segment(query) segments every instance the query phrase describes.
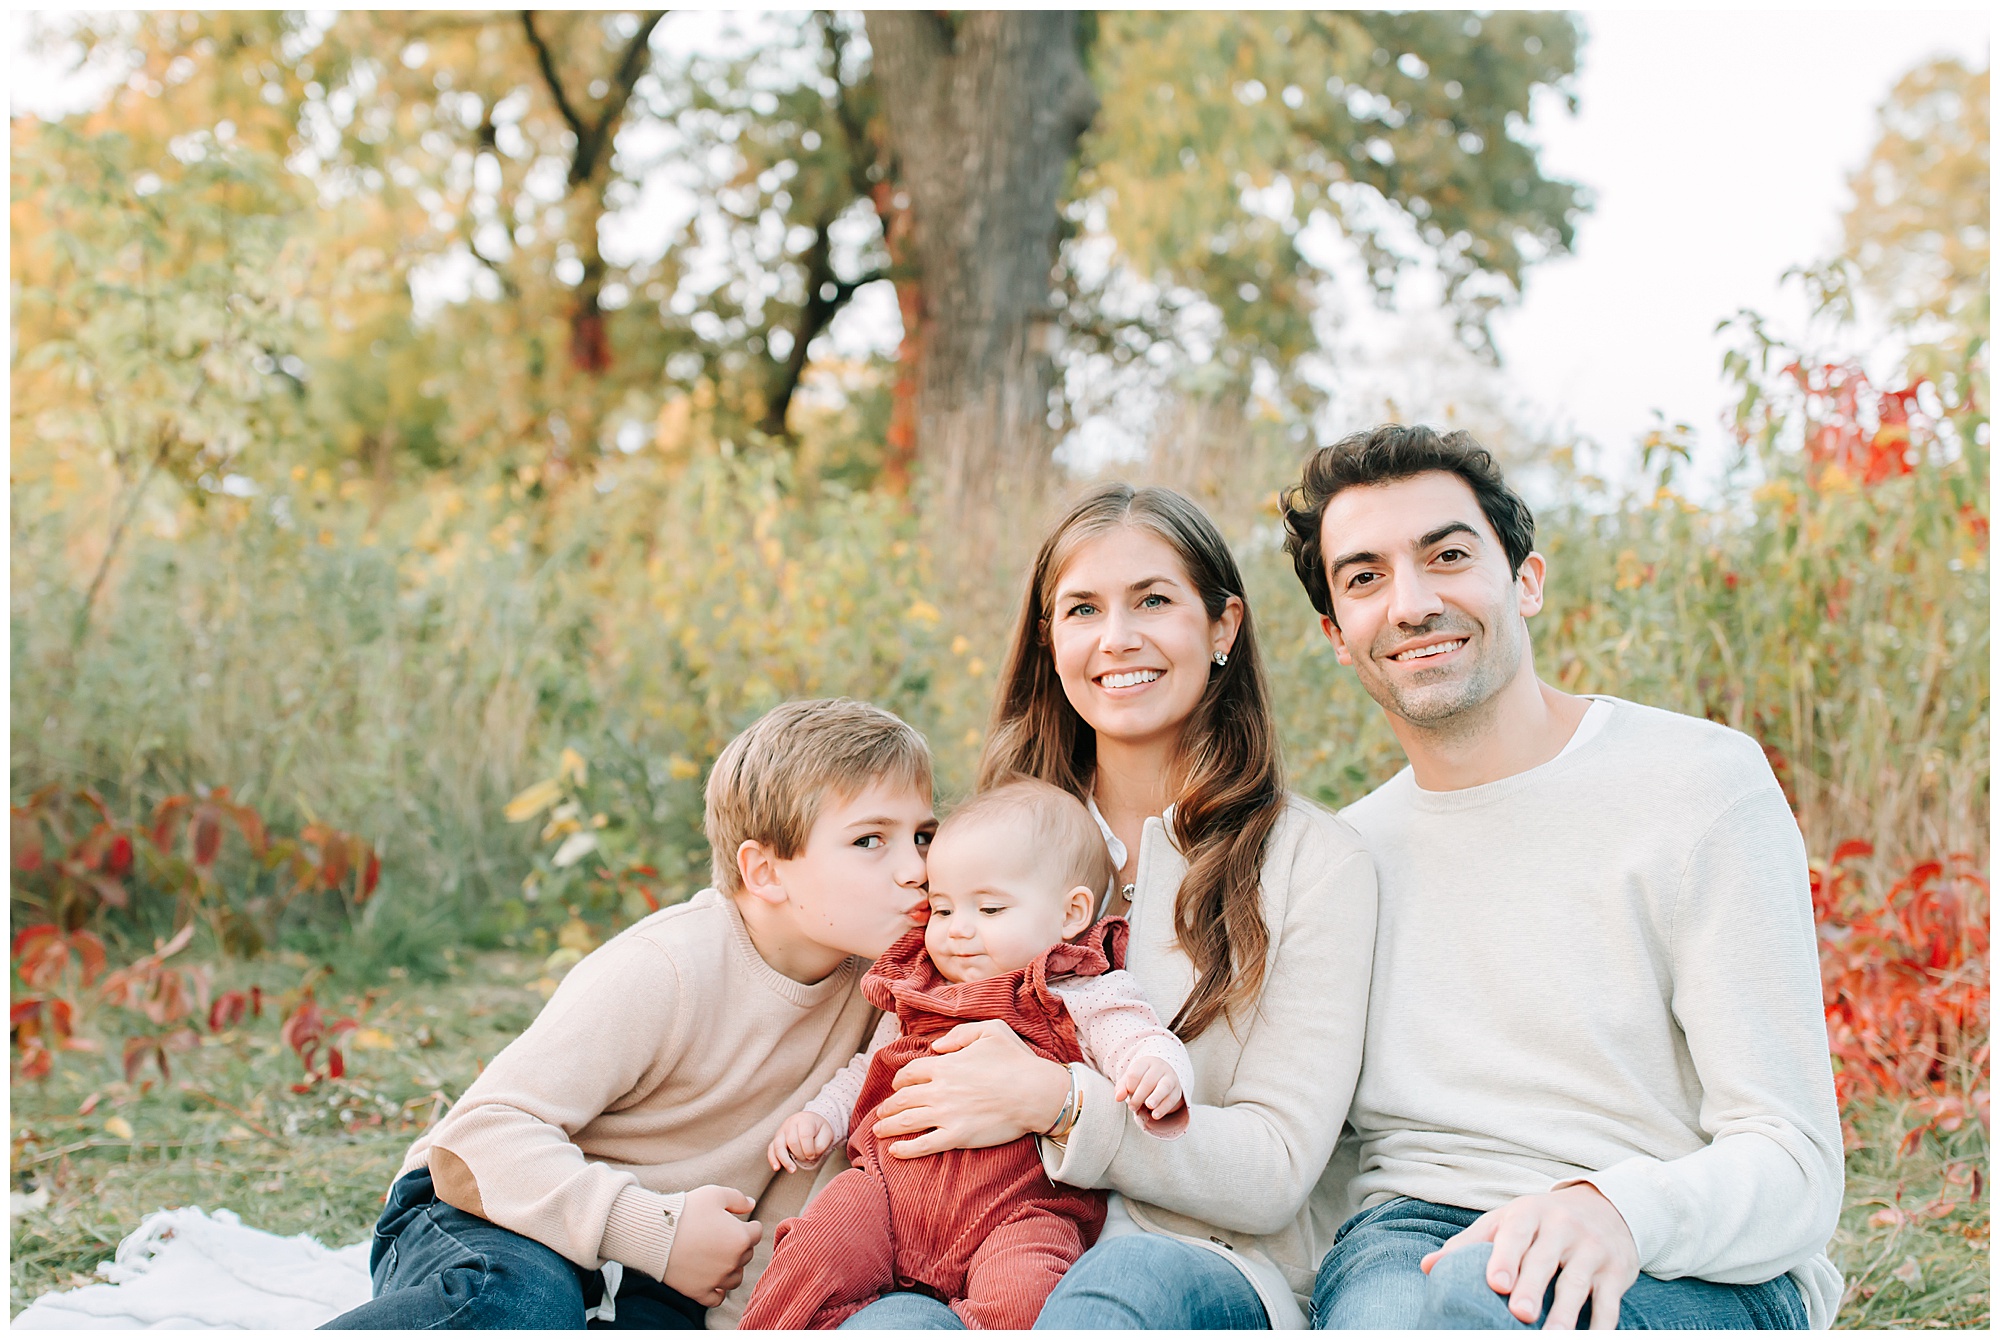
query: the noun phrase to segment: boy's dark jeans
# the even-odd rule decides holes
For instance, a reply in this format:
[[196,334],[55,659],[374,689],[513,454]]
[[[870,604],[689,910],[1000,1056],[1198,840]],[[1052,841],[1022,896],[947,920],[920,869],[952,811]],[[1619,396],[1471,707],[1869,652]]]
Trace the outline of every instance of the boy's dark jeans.
[[[326,1324],[322,1329],[579,1329],[586,1326],[585,1311],[598,1305],[604,1293],[603,1272],[578,1267],[548,1247],[437,1200],[428,1169],[417,1169],[397,1180],[375,1228],[370,1263],[375,1298]],[[615,1321],[589,1320],[590,1328],[647,1329],[702,1329],[706,1309],[661,1283],[627,1269],[615,1296]]]

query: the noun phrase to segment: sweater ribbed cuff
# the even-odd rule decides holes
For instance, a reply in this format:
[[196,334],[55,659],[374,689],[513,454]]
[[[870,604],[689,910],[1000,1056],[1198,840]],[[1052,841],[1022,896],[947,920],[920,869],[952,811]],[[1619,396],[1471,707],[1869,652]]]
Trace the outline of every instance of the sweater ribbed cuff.
[[1074,1063],[1069,1067],[1077,1079],[1082,1109],[1076,1123],[1061,1145],[1044,1137],[1037,1141],[1048,1178],[1074,1187],[1091,1188],[1099,1186],[1119,1148],[1126,1125],[1124,1105],[1113,1100],[1113,1083],[1086,1065]]
[[663,1280],[685,1199],[685,1193],[661,1195],[634,1185],[623,1188],[611,1205],[598,1254],[603,1260],[615,1260],[656,1280]]

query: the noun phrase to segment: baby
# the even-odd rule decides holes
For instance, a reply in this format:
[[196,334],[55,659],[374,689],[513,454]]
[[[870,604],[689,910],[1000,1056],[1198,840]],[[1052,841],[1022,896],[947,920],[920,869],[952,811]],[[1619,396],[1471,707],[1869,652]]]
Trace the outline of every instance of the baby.
[[[1081,1062],[1118,1079],[1115,1096],[1129,1105],[1142,1130],[1171,1139],[1186,1129],[1192,1072],[1185,1046],[1159,1019],[1122,965],[1127,926],[1118,918],[1091,925],[1097,898],[1114,874],[1100,829],[1076,797],[1046,783],[1021,778],[984,792],[961,807],[938,830],[928,858],[930,919],[878,959],[864,980],[863,993],[887,1013],[867,1048],[780,1128],[767,1151],[773,1168],[812,1167],[853,1127],[847,1146],[853,1167],[836,1177],[802,1215],[778,1226],[772,1259],[741,1318],[749,1329],[830,1329],[886,1291],[915,1288],[936,1295],[974,1329],[1027,1329],[1058,1280],[1102,1228],[1105,1194],[1050,1183],[1033,1136],[992,1148],[953,1150],[907,1161],[890,1155],[874,1137],[874,1108],[892,1091],[894,1074],[952,1026],[978,1020],[1004,1020],[1036,1053],[1066,1064]],[[1075,1123],[1075,1084],[1052,1132],[1062,1134]]]

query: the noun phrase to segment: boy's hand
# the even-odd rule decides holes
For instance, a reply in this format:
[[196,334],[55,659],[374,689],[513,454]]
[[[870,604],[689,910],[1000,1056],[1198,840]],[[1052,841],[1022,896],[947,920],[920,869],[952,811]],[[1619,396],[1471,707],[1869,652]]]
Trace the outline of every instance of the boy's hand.
[[789,1117],[781,1126],[767,1148],[767,1158],[772,1169],[793,1171],[816,1168],[833,1145],[834,1131],[830,1123],[820,1115],[806,1110]]
[[742,1219],[754,1210],[754,1201],[734,1188],[706,1184],[687,1193],[662,1280],[667,1286],[705,1307],[719,1306],[727,1292],[741,1282],[744,1271],[763,1232],[760,1223]]
[[1184,1097],[1179,1079],[1170,1063],[1160,1056],[1147,1055],[1136,1058],[1127,1068],[1114,1090],[1114,1100],[1126,1102],[1135,1115],[1149,1114],[1156,1119],[1165,1117],[1183,1105]]

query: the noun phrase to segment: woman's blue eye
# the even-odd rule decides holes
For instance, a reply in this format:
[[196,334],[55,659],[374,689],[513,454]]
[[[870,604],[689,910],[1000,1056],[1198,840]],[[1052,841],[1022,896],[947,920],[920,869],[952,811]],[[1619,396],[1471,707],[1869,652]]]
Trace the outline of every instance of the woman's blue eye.
[[1169,602],[1167,597],[1158,593],[1151,593],[1142,598],[1141,604],[1142,608],[1157,608]]

